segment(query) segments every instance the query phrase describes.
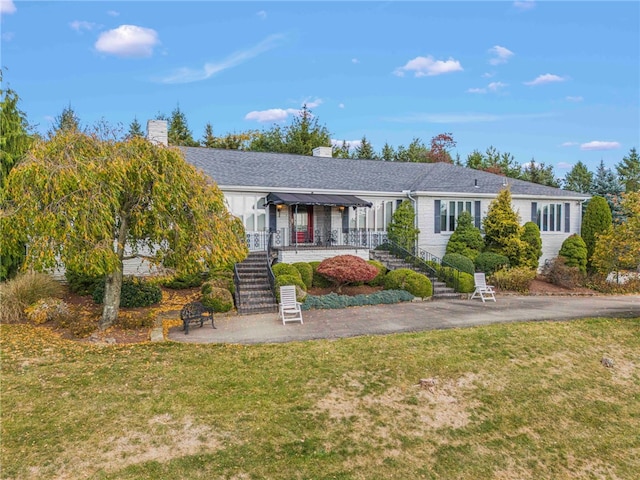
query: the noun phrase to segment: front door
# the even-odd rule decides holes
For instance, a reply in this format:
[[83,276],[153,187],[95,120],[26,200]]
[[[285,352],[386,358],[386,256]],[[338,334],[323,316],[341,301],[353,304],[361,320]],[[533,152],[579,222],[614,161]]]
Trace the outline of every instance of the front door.
[[301,205],[295,205],[291,207],[292,239],[292,244],[313,243],[313,206]]

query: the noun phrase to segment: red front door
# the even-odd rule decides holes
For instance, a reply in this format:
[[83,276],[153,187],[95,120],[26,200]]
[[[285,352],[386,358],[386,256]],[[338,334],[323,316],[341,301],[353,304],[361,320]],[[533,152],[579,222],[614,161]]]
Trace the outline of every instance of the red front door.
[[313,206],[301,205],[293,206],[291,207],[292,239],[292,243],[298,244],[309,243],[313,243]]

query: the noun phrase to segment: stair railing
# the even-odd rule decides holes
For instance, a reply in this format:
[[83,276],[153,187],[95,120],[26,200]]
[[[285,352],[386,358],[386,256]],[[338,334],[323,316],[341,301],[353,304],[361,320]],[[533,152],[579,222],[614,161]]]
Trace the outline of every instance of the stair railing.
[[456,291],[459,291],[460,270],[427,251],[417,247],[414,248],[415,254],[388,239],[378,248],[382,250],[386,250],[426,272],[428,276],[434,277],[443,282]]
[[273,248],[273,239],[275,232],[269,232],[269,238],[267,244],[267,257],[266,259],[268,275],[269,282],[274,298],[277,298],[276,293],[275,280],[275,276],[271,267],[271,261]]
[[240,286],[240,278],[239,273],[237,267],[238,263],[235,263],[233,269],[233,276],[235,288],[234,294],[234,298],[237,310],[241,307],[240,303],[240,297],[241,299],[240,291],[241,287]]

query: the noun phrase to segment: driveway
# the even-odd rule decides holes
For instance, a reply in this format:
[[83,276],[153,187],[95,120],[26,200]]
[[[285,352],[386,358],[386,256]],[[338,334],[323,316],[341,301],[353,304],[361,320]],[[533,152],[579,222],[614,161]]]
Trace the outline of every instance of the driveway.
[[332,339],[359,336],[479,326],[491,324],[524,321],[555,321],[589,317],[640,317],[640,295],[622,295],[618,296],[497,296],[497,301],[483,303],[479,300],[457,300],[414,302],[389,305],[369,306],[330,310],[311,310],[303,312],[304,324],[296,323],[282,324],[276,313],[241,316],[216,316],[216,330],[207,325],[201,328],[191,327],[188,336],[178,327],[171,329],[169,339],[180,342],[199,343],[222,343],[241,344],[278,343],[319,339]]

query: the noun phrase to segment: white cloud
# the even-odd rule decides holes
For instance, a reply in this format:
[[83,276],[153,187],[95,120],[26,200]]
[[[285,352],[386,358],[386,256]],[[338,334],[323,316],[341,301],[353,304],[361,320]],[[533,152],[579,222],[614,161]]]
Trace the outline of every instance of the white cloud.
[[254,120],[260,122],[276,122],[283,121],[287,119],[288,115],[295,115],[299,113],[299,109],[271,109],[260,111],[252,111],[245,115],[245,120]]
[[265,19],[267,18],[267,12],[263,10],[256,12],[256,14],[257,16],[264,20]]
[[570,169],[574,166],[572,164],[565,162],[560,162],[555,166],[560,170]]
[[547,73],[547,74],[540,75],[533,80],[528,82],[524,82],[525,85],[531,86],[535,86],[543,84],[561,82],[565,82],[566,78],[558,76],[559,75],[551,74]]
[[486,72],[481,75],[482,78],[491,78],[496,75],[495,74],[495,73]]
[[493,57],[488,61],[492,65],[497,65],[505,63],[515,54],[507,48],[497,45],[488,50]]
[[495,92],[496,92],[505,87],[509,85],[501,82],[490,82],[486,88],[470,88],[466,91],[469,93],[484,94],[488,92],[488,91]]
[[153,53],[153,49],[159,42],[158,35],[155,30],[133,25],[121,25],[118,28],[101,33],[95,44],[96,50],[109,54],[122,57],[150,57]]
[[356,58],[352,58],[351,62],[354,64],[357,64],[361,62]]
[[323,103],[323,100],[319,98],[314,99],[316,100],[311,100],[307,99],[302,102],[302,104],[307,106],[307,108],[311,109],[317,107]]
[[423,57],[419,56],[409,61],[402,67],[398,67],[394,72],[395,75],[403,77],[405,73],[413,71],[415,77],[432,76],[459,71],[462,71],[463,69],[459,61],[455,60],[450,57],[447,61],[436,60],[431,56]]
[[120,15],[121,14],[117,11],[113,10],[109,10],[108,12],[107,10],[107,15],[114,17],[116,17]]
[[577,142],[567,141],[569,142],[564,142],[559,146],[564,147],[570,147],[578,145],[578,143]]
[[15,13],[17,9],[16,8],[14,2],[11,0],[0,0],[0,14],[11,14]]
[[361,140],[343,140],[331,139],[331,142],[332,146],[340,148],[345,144],[350,149],[354,149],[360,147],[362,142]]
[[568,96],[564,98],[570,102],[581,102],[585,99],[581,96]]
[[585,143],[580,145],[580,149],[584,151],[611,150],[617,149],[621,146],[619,142],[609,141],[593,141]]
[[339,103],[338,107],[342,109],[346,108],[345,107],[344,103]]
[[533,0],[515,0],[513,4],[514,7],[521,10],[529,10],[534,8],[535,6],[535,1]]
[[285,37],[280,34],[275,34],[269,36],[256,45],[246,50],[235,52],[220,62],[216,63],[207,63],[200,69],[193,69],[186,67],[178,69],[170,76],[160,79],[161,83],[188,83],[205,80],[220,72],[243,63],[265,52],[278,46]]
[[89,31],[93,30],[94,29],[99,26],[96,24],[91,22],[85,21],[73,20],[75,21],[70,22],[69,25],[73,30],[80,32],[84,30]]

